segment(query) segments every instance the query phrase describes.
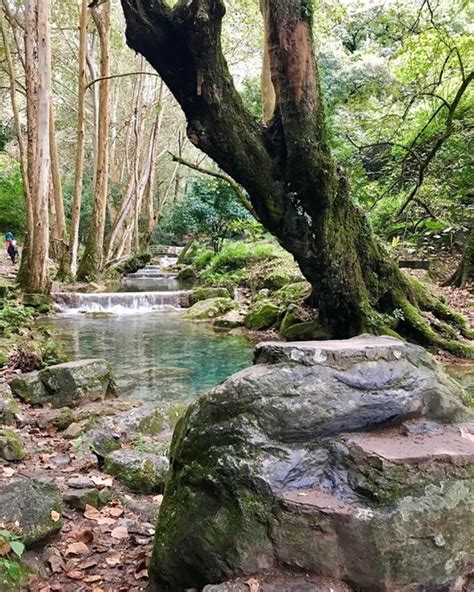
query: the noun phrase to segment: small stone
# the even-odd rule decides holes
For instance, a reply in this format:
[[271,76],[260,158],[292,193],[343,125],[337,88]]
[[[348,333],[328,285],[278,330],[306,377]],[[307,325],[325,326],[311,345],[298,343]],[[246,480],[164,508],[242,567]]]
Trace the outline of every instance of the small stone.
[[76,422],[70,424],[67,429],[63,432],[63,437],[66,439],[75,439],[79,437],[82,433],[82,428],[80,424]]
[[113,493],[110,488],[106,488],[99,490],[95,488],[73,489],[68,489],[63,492],[63,499],[64,503],[73,509],[80,510],[84,510],[87,505],[99,509],[109,503],[113,497]]
[[83,475],[75,476],[68,479],[66,483],[70,487],[77,489],[85,489],[95,487],[92,481],[89,476]]

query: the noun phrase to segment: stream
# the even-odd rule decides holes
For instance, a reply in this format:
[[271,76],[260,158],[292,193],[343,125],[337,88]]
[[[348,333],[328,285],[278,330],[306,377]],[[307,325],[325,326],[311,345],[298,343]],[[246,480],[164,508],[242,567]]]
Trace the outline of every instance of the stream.
[[69,359],[94,358],[100,357],[108,360],[114,371],[120,395],[133,397],[148,402],[172,401],[189,402],[199,394],[220,383],[233,373],[251,364],[253,347],[244,336],[215,332],[208,323],[187,321],[180,309],[187,292],[182,290],[173,276],[162,271],[160,266],[148,266],[143,270],[127,277],[123,281],[109,285],[111,292],[93,293],[66,293],[53,296],[63,312],[42,322],[62,345]]

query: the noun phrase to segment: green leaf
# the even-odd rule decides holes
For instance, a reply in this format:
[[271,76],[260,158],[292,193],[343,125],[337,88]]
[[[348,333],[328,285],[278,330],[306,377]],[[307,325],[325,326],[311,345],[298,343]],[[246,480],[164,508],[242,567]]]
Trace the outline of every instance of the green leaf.
[[15,540],[10,542],[10,545],[12,550],[18,557],[22,556],[25,550],[25,545],[20,541]]

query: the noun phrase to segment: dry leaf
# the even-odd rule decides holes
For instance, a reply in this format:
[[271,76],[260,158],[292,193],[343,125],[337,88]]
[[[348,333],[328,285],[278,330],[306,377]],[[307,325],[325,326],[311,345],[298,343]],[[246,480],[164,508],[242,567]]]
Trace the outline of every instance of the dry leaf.
[[146,568],[134,573],[135,580],[136,579],[141,579],[148,578],[148,570]]
[[112,516],[117,517],[121,516],[124,512],[124,511],[123,507],[117,506],[116,507],[112,507],[108,509],[108,513]]
[[98,562],[97,559],[94,559],[92,558],[80,563],[79,567],[83,570],[89,569],[96,566]]
[[57,522],[60,520],[61,516],[57,511],[53,510],[52,510],[50,515],[53,522]]
[[98,587],[94,587],[92,590],[92,592],[104,592],[104,590],[102,588]]
[[111,535],[113,538],[120,539],[125,539],[129,537],[128,529],[127,528],[123,526],[119,526],[112,530]]
[[94,507],[87,504],[86,503],[84,514],[85,517],[92,520],[97,520],[100,516],[100,512]]
[[251,592],[259,592],[260,586],[259,581],[254,578],[252,578],[245,582],[249,587],[250,591]]
[[82,572],[77,570],[74,570],[67,573],[67,577],[74,580],[82,580],[84,576],[84,575]]
[[102,515],[97,519],[97,523],[100,525],[112,525],[116,523],[116,520],[112,518],[106,516],[102,516]]
[[0,544],[0,556],[2,556],[6,555],[10,552],[11,548],[11,547],[8,541],[6,541],[1,543]]
[[108,565],[112,567],[113,567],[121,563],[122,559],[122,555],[118,553],[114,553],[114,554],[107,556],[105,560]]
[[91,481],[95,484],[98,489],[102,489],[106,487],[112,487],[113,483],[113,479],[111,478],[106,478],[104,479],[99,476],[94,476],[94,475],[90,477]]
[[9,467],[3,467],[3,470],[4,476],[8,477],[12,477],[16,472],[13,468]]
[[93,542],[94,536],[92,530],[88,529],[83,529],[85,530],[76,531],[72,533],[73,538],[77,541],[80,541],[86,544],[89,544]]
[[152,498],[152,499],[154,503],[161,504],[163,500],[163,495],[157,495]]
[[87,583],[93,583],[98,582],[102,580],[102,576],[101,576],[97,574],[93,574],[95,575],[91,575],[84,577],[83,581]]
[[66,549],[65,554],[66,558],[69,555],[83,555],[89,552],[89,548],[85,543],[81,542],[71,543]]
[[59,554],[53,554],[48,558],[48,562],[53,573],[59,573],[64,570],[65,566],[64,562],[62,558]]

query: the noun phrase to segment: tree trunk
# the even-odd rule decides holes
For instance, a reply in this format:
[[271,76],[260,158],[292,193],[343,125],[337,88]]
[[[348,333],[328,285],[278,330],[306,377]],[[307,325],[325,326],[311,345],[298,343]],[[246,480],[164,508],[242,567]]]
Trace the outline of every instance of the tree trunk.
[[49,218],[48,209],[51,167],[50,156],[50,124],[51,78],[50,15],[50,0],[27,0],[25,4],[25,51],[27,102],[28,139],[27,152],[27,168],[31,200],[27,212],[28,232],[22,259],[22,265],[19,275],[19,280],[23,289],[35,293],[47,293],[50,288],[48,273],[49,227]]
[[463,354],[473,353],[469,346],[439,334],[422,315],[420,309],[430,310],[445,321],[450,321],[465,334],[470,333],[465,320],[432,297],[423,287],[401,272],[375,239],[363,214],[350,199],[346,177],[333,161],[327,140],[319,78],[313,50],[311,1],[303,0],[264,0],[263,12],[268,18],[266,30],[272,81],[275,93],[275,108],[272,120],[266,128],[259,125],[245,108],[234,86],[221,49],[221,21],[226,9],[222,0],[205,0],[177,3],[172,10],[164,1],[121,0],[126,20],[128,44],[147,58],[173,93],[187,117],[189,140],[216,161],[219,166],[247,190],[260,221],[295,258],[313,288],[311,303],[318,311],[322,337],[346,338],[365,331],[376,333],[400,333]]
[[467,237],[464,245],[462,257],[459,265],[455,272],[446,281],[443,285],[456,287],[461,289],[474,282],[474,228],[471,228]]
[[101,13],[92,12],[98,31],[100,43],[100,75],[101,79],[99,94],[99,123],[97,149],[97,159],[94,201],[91,224],[89,230],[84,253],[78,269],[78,279],[86,280],[95,276],[101,269],[104,256],[104,239],[108,185],[109,159],[109,120],[110,116],[109,103],[109,96],[110,80],[106,77],[110,76],[109,65],[110,25],[110,3],[104,3],[101,8]]
[[73,192],[69,247],[70,259],[69,264],[70,268],[69,270],[74,278],[77,271],[77,263],[79,239],[79,230],[82,199],[82,194],[84,167],[85,139],[85,109],[86,75],[87,37],[88,5],[88,0],[82,0],[80,17],[78,87],[77,141],[76,148],[75,170],[74,193]]

